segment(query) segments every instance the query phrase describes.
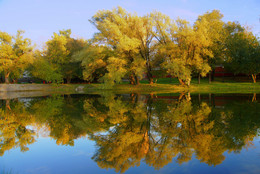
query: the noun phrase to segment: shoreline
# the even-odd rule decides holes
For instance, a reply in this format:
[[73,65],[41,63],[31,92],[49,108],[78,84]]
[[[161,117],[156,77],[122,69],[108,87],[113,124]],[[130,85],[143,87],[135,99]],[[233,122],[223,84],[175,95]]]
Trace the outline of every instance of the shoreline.
[[181,86],[177,84],[152,84],[154,85],[146,84],[135,85],[125,84],[117,84],[111,88],[107,88],[102,84],[61,84],[57,85],[53,84],[0,84],[0,93],[22,92],[39,91],[45,92],[70,93],[104,93],[102,92],[125,93],[180,93],[184,92],[197,93],[260,93],[260,83],[239,83],[219,82],[215,82],[210,84],[192,84],[188,87],[186,86]]

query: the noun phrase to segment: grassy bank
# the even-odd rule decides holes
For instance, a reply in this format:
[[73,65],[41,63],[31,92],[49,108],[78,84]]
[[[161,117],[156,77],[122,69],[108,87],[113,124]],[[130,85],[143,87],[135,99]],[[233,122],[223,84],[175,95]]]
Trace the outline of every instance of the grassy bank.
[[0,92],[29,91],[45,91],[61,93],[101,93],[105,92],[122,93],[179,93],[183,92],[200,93],[260,93],[260,82],[256,83],[246,82],[238,82],[230,81],[222,82],[221,80],[217,80],[209,84],[207,79],[202,79],[200,84],[194,79],[189,87],[185,86],[180,86],[177,80],[169,78],[165,78],[163,79],[158,79],[153,85],[149,85],[147,80],[141,81],[141,85],[131,85],[126,82],[121,84],[117,84],[114,86],[109,88],[101,84],[63,84],[59,85],[41,84],[9,84],[11,85],[0,84]]
[[[190,86],[180,86],[178,80],[175,78],[159,78],[161,79],[156,79],[154,84],[150,85],[147,80],[140,81],[140,85],[131,85],[126,82],[119,84],[115,85],[112,89],[103,89],[106,91],[110,91],[118,93],[132,93],[130,92],[137,93],[179,93],[183,92],[200,93],[260,93],[260,82],[256,83],[248,82],[238,82],[226,79],[219,78],[209,84],[208,79],[201,79],[201,83],[199,85],[197,79],[193,79]],[[96,91],[102,90],[103,86],[100,84],[91,84],[85,87],[87,91],[98,92]]]
[[164,84],[156,84],[152,85],[146,84],[141,84],[137,86],[127,85],[126,84],[122,85],[117,85],[112,89],[110,90],[115,91],[123,91],[142,92],[140,93],[147,92],[168,92],[166,93],[172,92],[172,93],[177,92],[181,92],[202,93],[260,93],[260,83],[255,84],[249,83],[215,83],[215,82],[211,84],[203,84],[197,85],[199,84],[193,84],[189,87],[182,86],[178,85]]

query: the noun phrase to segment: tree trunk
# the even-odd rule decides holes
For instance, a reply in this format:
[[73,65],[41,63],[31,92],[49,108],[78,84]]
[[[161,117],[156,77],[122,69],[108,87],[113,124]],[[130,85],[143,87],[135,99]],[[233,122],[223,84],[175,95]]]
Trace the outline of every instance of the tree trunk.
[[212,100],[211,93],[209,93],[209,103],[211,107],[212,103],[210,102],[212,102],[211,98]]
[[200,73],[198,76],[198,84],[200,84]]
[[252,102],[257,101],[256,98],[256,93],[253,94]]
[[214,81],[215,79],[215,70],[214,68],[211,72],[211,80]]
[[[146,108],[147,121],[146,126],[145,126],[148,133],[148,137],[150,136],[151,126],[152,109],[153,101],[153,96],[150,94],[147,100],[147,108],[146,106],[147,110]],[[148,147],[149,149],[149,146]]]
[[73,104],[73,100],[70,94],[68,94],[67,97],[67,101],[66,102],[70,104]]
[[148,62],[146,62],[147,72],[147,77],[149,81],[150,84],[153,84],[153,79],[151,71],[150,63]]
[[252,74],[253,83],[256,83],[256,75]]
[[153,80],[152,75],[150,71],[147,72],[147,77],[149,81],[149,84],[153,84]]
[[130,77],[130,83],[131,85],[135,85],[135,79],[133,74],[131,74]]
[[190,87],[190,84],[191,80],[189,78],[186,83],[188,87],[189,85]]
[[5,75],[5,83],[9,84],[10,83],[9,78],[10,72],[6,74]]
[[180,102],[185,94],[183,93],[181,93],[178,100],[180,101],[178,102]]
[[186,93],[188,94],[185,96],[187,101],[190,101],[191,100],[190,93]]
[[140,83],[140,81],[138,77],[138,76],[135,75],[136,86],[137,85],[141,84]]
[[131,100],[134,105],[135,102],[135,97],[136,99],[135,94],[136,93],[131,93],[130,96]]
[[12,83],[17,83],[18,80],[16,79],[11,80],[14,82]]
[[211,84],[211,71],[209,74],[209,84]]
[[212,94],[211,98],[213,98],[211,100],[213,101],[211,102],[213,107],[215,108],[216,104],[215,103],[215,94]]
[[71,82],[71,78],[67,78],[67,84],[70,84]]
[[149,83],[149,84],[153,84],[153,78],[150,78]]
[[10,100],[8,98],[6,101],[6,110],[7,108],[10,112],[11,111],[10,104]]
[[183,79],[178,78],[179,81],[181,85],[185,85],[185,83],[181,80]]

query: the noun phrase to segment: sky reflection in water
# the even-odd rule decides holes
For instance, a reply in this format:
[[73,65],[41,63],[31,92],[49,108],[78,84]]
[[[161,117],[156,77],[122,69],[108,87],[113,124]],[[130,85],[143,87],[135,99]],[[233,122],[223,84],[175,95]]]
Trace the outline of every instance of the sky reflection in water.
[[[103,95],[89,95],[51,96],[35,98],[24,98],[8,100],[0,100],[0,172],[9,173],[110,173],[118,172],[133,173],[260,173],[260,141],[258,137],[260,124],[260,104],[251,94],[228,94],[224,95],[216,94],[193,95],[187,94],[171,94],[149,95],[127,94],[123,95],[105,94]],[[256,99],[260,97],[256,94]]]

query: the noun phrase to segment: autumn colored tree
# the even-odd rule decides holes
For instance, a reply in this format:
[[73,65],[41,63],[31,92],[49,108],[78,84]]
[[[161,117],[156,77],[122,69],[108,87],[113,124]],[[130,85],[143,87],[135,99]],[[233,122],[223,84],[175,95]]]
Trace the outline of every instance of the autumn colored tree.
[[108,57],[108,53],[104,50],[106,50],[105,47],[101,46],[96,46],[98,45],[93,46],[90,44],[89,44],[84,48],[79,52],[80,53],[75,54],[73,58],[75,62],[79,62],[83,68],[83,79],[89,82],[95,82],[106,73],[105,68],[107,64],[106,62]]
[[[233,27],[227,27],[228,23],[226,25],[222,20],[223,16],[219,11],[215,10],[206,13],[198,17],[194,25],[190,25],[186,20],[178,19],[174,21],[167,16],[159,12],[153,12],[144,16],[139,16],[129,13],[120,7],[112,10],[103,10],[96,13],[90,21],[98,30],[93,39],[93,47],[105,46],[114,54],[107,56],[102,56],[96,59],[103,60],[98,62],[98,67],[94,58],[90,58],[89,61],[85,61],[85,67],[97,67],[93,69],[101,67],[106,70],[99,77],[103,81],[114,83],[116,81],[125,76],[129,77],[131,84],[138,84],[144,73],[146,73],[150,83],[153,83],[152,69],[160,67],[172,76],[177,77],[182,85],[189,85],[193,74],[199,74],[199,83],[200,81],[200,76],[205,76],[210,72],[214,72],[214,66],[219,63],[223,63],[226,58],[227,46],[226,42],[231,33],[230,30]],[[110,69],[112,76],[116,76],[108,66],[113,67],[114,62],[120,62],[121,70],[117,66],[118,75],[117,80],[110,78],[108,69]],[[85,68],[86,77],[91,74],[97,74],[91,69]],[[94,48],[89,53],[89,55],[93,54]],[[113,56],[113,60],[108,58]],[[211,76],[209,76],[209,81],[211,81]],[[89,47],[85,50],[90,50]]]
[[[168,164],[174,157],[178,163],[188,162],[195,153],[197,159],[209,165],[217,165],[222,163],[225,159],[224,152],[239,151],[244,147],[248,146],[257,133],[256,126],[247,126],[239,119],[244,119],[246,111],[245,107],[256,108],[255,103],[237,105],[231,104],[232,108],[228,108],[223,114],[223,109],[213,108],[203,102],[199,104],[193,104],[189,94],[181,95],[178,100],[154,100],[152,96],[143,98],[137,94],[128,99],[128,103],[122,102],[120,98],[112,95],[107,95],[102,98],[107,103],[108,109],[102,114],[97,113],[96,118],[100,118],[99,115],[102,115],[102,123],[107,122],[113,123],[112,129],[107,130],[107,134],[97,133],[91,134],[91,138],[97,142],[98,148],[93,158],[101,168],[113,168],[118,172],[124,172],[130,167],[138,165],[142,158],[148,164],[158,169]],[[254,122],[258,125],[258,119],[253,118],[248,121],[250,125]],[[241,125],[244,133],[236,133],[240,126],[237,125]],[[258,112],[256,109],[252,109],[251,116]],[[244,115],[238,118],[234,115]],[[237,127],[232,130],[231,125]],[[242,109],[234,109],[239,106]],[[144,99],[147,102],[143,103]]]
[[139,80],[142,76],[145,71],[150,82],[153,83],[151,71],[152,69],[152,64],[151,64],[153,53],[153,38],[152,31],[153,27],[151,17],[147,16],[140,17],[135,15],[130,14],[120,7],[111,11],[108,10],[104,11],[100,11],[92,17],[91,21],[100,32],[95,35],[95,39],[113,49],[120,59],[124,59],[128,64],[127,66],[130,78],[130,79],[134,85],[134,83],[138,84]]
[[[204,76],[209,72],[210,68],[207,61],[202,58],[206,56],[212,57],[212,52],[208,48],[211,43],[209,39],[207,34],[207,30],[203,29],[202,27],[195,30],[190,26],[188,22],[184,20],[179,19],[170,24],[167,38],[169,38],[167,43],[165,45],[166,56],[165,60],[162,65],[166,68],[169,74],[178,78],[181,85],[190,85],[191,77],[192,72],[199,71],[202,76]],[[159,37],[163,38],[162,36]]]
[[26,38],[23,38],[22,33],[23,35],[24,31],[18,30],[16,36],[12,36],[5,32],[0,32],[0,72],[3,72],[4,74],[5,79],[5,83],[10,83],[9,79],[11,75],[12,76],[12,80],[15,81],[20,77],[21,77],[25,69],[31,64],[33,59],[32,48],[30,39]]
[[19,102],[16,100],[6,100],[5,102],[5,106],[0,108],[0,133],[1,131],[0,138],[0,156],[3,156],[5,152],[14,148],[19,148],[23,152],[30,150],[27,146],[34,143],[35,142],[36,132],[28,127],[34,123],[34,117],[27,112],[25,107],[23,103]]
[[99,134],[95,134],[91,135],[91,139],[95,140],[99,147],[96,153],[92,158],[97,162],[100,167],[105,168],[114,168],[118,172],[125,172],[128,168],[132,166],[139,165],[142,158],[148,153],[149,145],[149,122],[147,125],[147,116],[145,106],[140,100],[134,100],[130,105],[113,95],[106,95],[104,99],[109,109],[106,116],[105,121],[108,121],[114,125],[113,130],[109,130],[107,135],[103,136]]
[[180,84],[184,85],[185,84],[189,85],[191,80],[191,76],[193,72],[200,72],[200,74],[204,76],[210,71],[210,67],[207,60],[203,57],[212,57],[212,51],[208,48],[212,43],[209,37],[208,30],[204,27],[209,23],[205,20],[203,20],[199,23],[197,23],[197,27],[192,27],[186,20],[178,19],[174,21],[167,16],[159,12],[153,12],[151,15],[154,22],[155,28],[153,32],[154,36],[157,41],[156,53],[158,58],[161,59],[161,67],[167,70],[167,73],[179,79]]
[[79,137],[86,135],[86,131],[82,128],[79,129],[78,126],[84,125],[84,121],[79,119],[82,123],[80,124],[73,124],[79,120],[72,116],[76,113],[79,115],[82,113],[73,105],[79,104],[76,102],[72,105],[69,101],[69,99],[58,95],[50,97],[40,100],[32,102],[31,106],[30,111],[34,116],[36,122],[40,125],[44,126],[49,132],[48,136],[49,136],[56,140],[57,145],[67,145],[74,146],[74,140]]
[[[194,25],[194,30],[197,31],[201,30],[205,30],[207,32],[203,34],[209,42],[208,47],[212,54],[211,56],[206,55],[202,58],[210,65],[211,69],[209,75],[209,83],[211,82],[211,78],[214,77],[214,73],[215,65],[223,62],[225,55],[225,42],[226,38],[225,25],[224,21],[222,20],[223,16],[218,10],[212,10],[211,12],[207,12],[204,14],[198,17],[198,18]],[[200,71],[199,73],[199,81],[200,79]]]

